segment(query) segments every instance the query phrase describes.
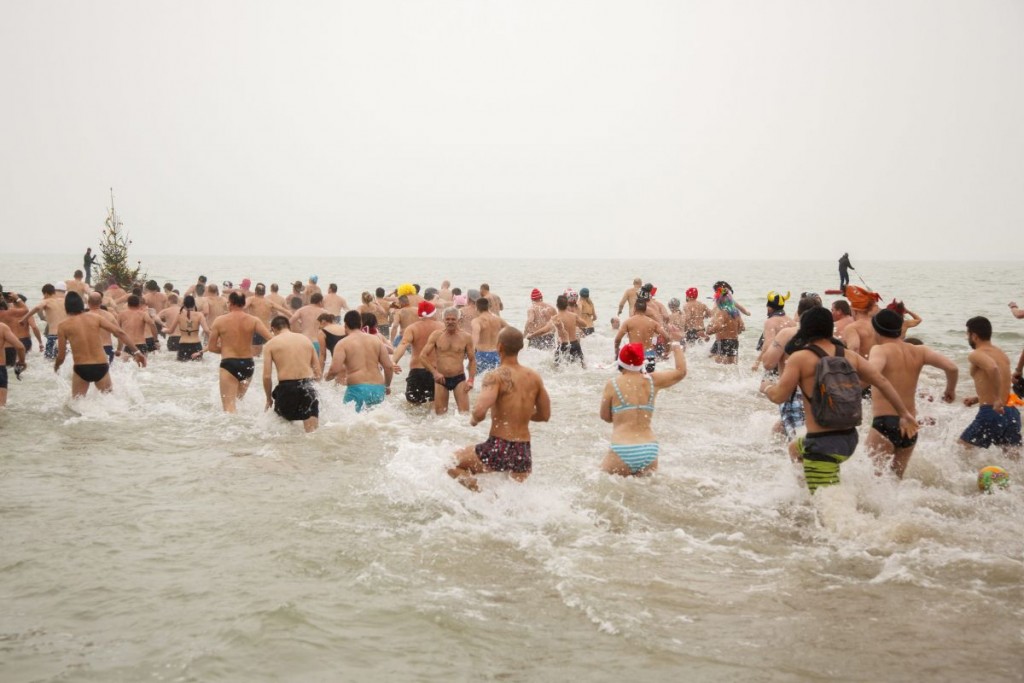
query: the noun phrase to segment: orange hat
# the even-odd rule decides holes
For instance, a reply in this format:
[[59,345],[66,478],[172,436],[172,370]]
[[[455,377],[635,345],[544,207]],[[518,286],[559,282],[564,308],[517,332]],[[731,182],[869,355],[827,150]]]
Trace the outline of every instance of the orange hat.
[[852,308],[858,310],[867,310],[871,307],[872,303],[880,301],[881,297],[878,293],[869,290],[855,285],[847,285],[845,292],[845,296],[849,301]]
[[620,349],[618,364],[620,368],[633,372],[639,372],[644,369],[645,361],[644,346],[640,343],[631,343],[624,346]]
[[433,315],[436,309],[435,305],[433,303],[424,300],[419,302],[418,309],[418,317],[423,318],[429,317]]

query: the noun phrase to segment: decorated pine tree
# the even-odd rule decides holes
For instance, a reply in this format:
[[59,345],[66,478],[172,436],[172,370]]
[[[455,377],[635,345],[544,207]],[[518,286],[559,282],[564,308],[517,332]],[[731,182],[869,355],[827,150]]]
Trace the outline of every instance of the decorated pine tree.
[[111,187],[111,204],[105,224],[99,248],[102,262],[99,281],[109,284],[115,282],[123,289],[130,290],[135,283],[145,278],[145,274],[140,273],[142,263],[138,261],[133,269],[129,264],[128,248],[132,243],[115,209],[113,191]]

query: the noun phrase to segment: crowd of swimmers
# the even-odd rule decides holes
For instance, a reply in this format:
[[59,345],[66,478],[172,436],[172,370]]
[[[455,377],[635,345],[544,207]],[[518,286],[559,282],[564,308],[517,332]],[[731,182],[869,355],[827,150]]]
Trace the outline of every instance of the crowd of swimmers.
[[[317,275],[293,283],[284,295],[276,284],[225,281],[220,288],[203,276],[182,292],[151,280],[126,291],[114,283],[92,287],[78,270],[72,279],[43,285],[41,302],[30,308],[24,294],[0,291],[0,347],[7,363],[0,373],[0,405],[6,405],[9,366],[20,380],[34,342],[56,372],[72,354],[71,397],[112,389],[109,367],[118,358],[146,367],[148,355],[164,346],[184,363],[211,353],[220,356],[218,379],[223,410],[232,414],[251,383],[260,355],[266,408],[312,432],[318,425],[321,381],[345,385],[344,400],[360,412],[385,402],[395,377],[405,371],[405,401],[446,414],[451,400],[476,425],[491,416],[488,440],[457,451],[449,474],[475,490],[478,473],[498,471],[522,481],[533,470],[529,424],[550,419],[551,403],[540,373],[518,363],[522,347],[552,350],[555,366],[586,365],[580,340],[595,332],[598,316],[588,288],[563,290],[551,305],[533,288],[521,331],[503,318],[504,302],[487,284],[464,291],[446,281],[436,288],[405,283],[391,290],[364,291],[352,309],[332,282],[323,293]],[[942,400],[952,404],[957,395],[958,368],[952,360],[907,334],[923,320],[895,299],[884,307],[877,292],[843,283],[843,296],[826,308],[817,293],[802,293],[792,314],[787,309],[791,293],[769,292],[752,370],[763,373],[760,391],[779,408],[776,430],[811,491],[839,482],[840,465],[853,454],[859,439],[856,424],[837,427],[811,407],[824,358],[840,358],[872,410],[866,448],[878,471],[902,477],[916,445],[918,382],[923,366],[936,367],[946,375]],[[728,281],[712,285],[712,306],[701,301],[696,286],[662,304],[653,285],[638,278],[623,293],[611,321],[617,372],[604,386],[598,415],[612,425],[611,446],[601,465],[606,472],[628,476],[650,474],[658,468],[659,445],[651,426],[657,395],[687,377],[686,351],[705,345],[716,364],[738,363],[741,335],[752,312],[736,301]],[[962,402],[979,410],[959,439],[964,447],[1000,447],[1008,457],[1020,458],[1023,349],[1013,371],[1008,355],[992,343],[992,322],[979,316],[966,321],[969,368],[975,391]],[[1011,302],[1011,314],[1024,319],[1024,312]]]

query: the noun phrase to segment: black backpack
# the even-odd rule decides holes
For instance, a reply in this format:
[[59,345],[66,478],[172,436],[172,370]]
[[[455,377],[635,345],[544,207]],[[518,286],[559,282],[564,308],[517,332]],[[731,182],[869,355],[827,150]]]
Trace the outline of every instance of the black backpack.
[[805,348],[812,351],[819,357],[815,372],[815,385],[810,397],[811,411],[818,424],[835,430],[854,428],[862,423],[862,390],[859,376],[845,356],[845,350],[841,344],[836,344],[836,356],[830,356],[818,346],[809,343]]

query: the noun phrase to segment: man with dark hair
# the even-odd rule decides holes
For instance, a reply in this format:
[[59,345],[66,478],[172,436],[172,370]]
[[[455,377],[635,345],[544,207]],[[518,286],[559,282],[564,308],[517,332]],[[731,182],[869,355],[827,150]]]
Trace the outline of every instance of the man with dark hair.
[[335,317],[335,322],[339,322],[342,310],[348,310],[347,302],[343,297],[338,294],[338,285],[335,283],[330,283],[328,287],[328,294],[324,296],[322,301],[324,309]]
[[63,300],[58,294],[54,285],[49,283],[42,286],[43,301],[38,304],[21,317],[20,322],[25,322],[41,311],[47,324],[46,331],[46,341],[44,355],[45,359],[52,359],[56,357],[57,327],[67,317]]
[[[775,334],[771,342],[766,342],[761,360],[764,370],[761,386],[761,391],[777,380],[785,366],[787,355],[787,347],[799,330],[798,324],[784,327]],[[784,434],[788,442],[792,442],[806,423],[802,395],[795,389],[789,399],[779,404],[780,420],[772,427],[775,433]],[[822,304],[809,297],[802,297],[798,303],[796,314],[798,322],[806,312]]]
[[558,343],[554,356],[556,365],[560,365],[564,359],[568,363],[578,361],[582,367],[586,367],[583,354],[578,337],[579,331],[586,325],[586,321],[569,309],[569,301],[567,296],[563,294],[556,298],[557,314],[543,326],[535,330],[527,336],[528,340],[553,332],[557,334]]
[[1022,441],[1021,434],[1021,418],[1018,407],[1020,399],[1011,393],[1011,380],[1010,361],[1007,355],[991,342],[992,332],[991,322],[986,317],[978,316],[968,320],[966,324],[968,342],[972,350],[968,357],[970,372],[976,388],[976,395],[963,399],[966,406],[979,405],[978,413],[974,420],[960,436],[960,443],[965,446],[987,448],[995,444],[1010,454],[1018,455]]
[[[947,383],[942,399],[947,403],[954,402],[959,369],[952,360],[926,346],[908,344],[902,338],[903,317],[893,310],[881,310],[871,319],[877,337],[869,355],[869,363],[892,384],[909,410],[916,414],[915,402],[919,376],[925,364],[945,371]],[[904,438],[899,429],[899,419],[896,410],[883,395],[874,397],[872,405],[873,415],[872,426],[867,439],[867,449],[879,473],[887,465],[901,480],[916,444],[916,436]]]
[[470,323],[471,332],[477,366],[477,372],[482,374],[499,366],[500,360],[497,348],[498,335],[503,328],[507,326],[507,322],[491,312],[491,301],[485,297],[482,290],[476,301],[477,316]]
[[[141,308],[141,298],[137,295],[133,294],[128,297],[128,308],[117,315],[119,326],[124,330],[131,342],[139,348],[144,354],[155,350],[156,327],[147,310]],[[117,355],[121,353],[121,345],[118,346]]]
[[[20,380],[20,373],[27,367],[26,360],[26,347],[7,324],[0,323],[0,352],[5,356],[5,364],[0,365],[0,407],[6,406],[8,389],[8,374],[7,365],[13,365],[16,374]],[[0,301],[0,306],[6,307],[6,302]],[[13,353],[14,359],[9,358]],[[8,360],[13,360],[13,362],[6,362]]]
[[228,300],[229,310],[210,325],[209,345],[199,353],[207,351],[221,355],[219,375],[219,385],[223,411],[230,413],[236,412],[237,400],[243,398],[254,373],[254,367],[252,343],[254,332],[267,340],[273,335],[265,324],[257,318],[244,312],[245,296],[237,292],[231,292]]
[[[790,399],[795,389],[800,388],[806,403],[810,404],[815,391],[816,372],[820,357],[810,347],[817,347],[824,356],[843,356],[861,380],[877,387],[894,408],[899,417],[899,432],[905,437],[912,437],[917,431],[916,421],[890,382],[865,360],[854,353],[846,353],[839,341],[833,338],[833,321],[830,311],[821,307],[813,307],[802,315],[797,335],[789,346],[793,349],[777,383],[764,388],[764,392],[773,403],[780,404]],[[852,455],[858,442],[857,427],[838,429],[819,425],[813,410],[806,410],[805,415],[808,430],[806,435],[798,438],[790,444],[790,455],[796,463],[802,461],[806,483],[812,494],[817,488],[839,483],[839,465]]]
[[484,376],[480,395],[472,411],[471,426],[477,426],[491,410],[491,425],[489,437],[485,442],[464,448],[455,453],[456,465],[448,470],[449,475],[471,490],[479,490],[475,475],[483,472],[502,471],[517,481],[524,481],[532,472],[532,456],[529,427],[530,421],[545,422],[549,420],[551,410],[550,399],[539,374],[519,364],[517,355],[523,346],[523,335],[517,328],[505,327],[498,336],[497,349],[501,360],[498,368]]
[[365,333],[361,330],[362,324],[361,314],[356,309],[345,312],[344,321],[346,336],[337,343],[333,353],[331,367],[325,379],[331,380],[344,369],[347,385],[344,399],[344,403],[355,403],[356,412],[361,412],[364,407],[377,405],[383,402],[390,390],[393,374],[393,367],[387,353],[387,349],[379,336]]
[[293,313],[289,319],[293,329],[309,338],[314,345],[318,357],[320,353],[319,340],[319,315],[326,311],[323,302],[324,298],[321,292],[315,291],[310,296],[309,304],[303,306]]
[[[306,433],[316,430],[318,426],[319,404],[316,388],[312,380],[321,377],[319,358],[310,340],[305,336],[291,331],[288,318],[278,315],[270,322],[274,337],[264,345],[262,378],[266,397],[266,410],[273,406],[277,414],[289,421],[302,421]],[[272,371],[276,366],[279,384],[272,390]]]
[[853,323],[853,315],[851,307],[847,301],[840,299],[832,303],[831,307],[834,323],[834,332],[836,337],[842,338],[847,326]]
[[69,292],[64,301],[64,306],[67,317],[57,328],[57,354],[54,364],[54,372],[58,371],[65,359],[68,343],[74,359],[71,390],[73,398],[85,395],[92,383],[102,392],[109,392],[112,388],[107,355],[102,346],[100,331],[104,330],[116,336],[141,367],[146,367],[146,356],[132,342],[124,331],[105,317],[93,314],[84,314],[85,306],[81,297],[75,292]]

